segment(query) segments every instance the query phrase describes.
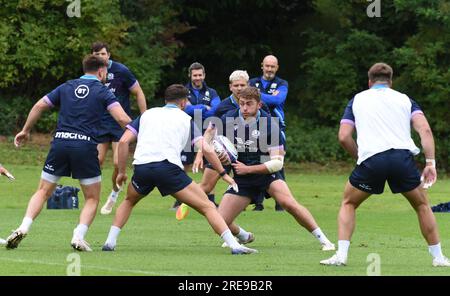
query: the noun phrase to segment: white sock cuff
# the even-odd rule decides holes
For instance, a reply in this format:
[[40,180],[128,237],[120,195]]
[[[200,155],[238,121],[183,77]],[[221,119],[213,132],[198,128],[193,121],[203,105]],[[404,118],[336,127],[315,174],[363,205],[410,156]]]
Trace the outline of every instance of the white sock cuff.
[[226,230],[220,235],[222,239],[223,239],[226,234],[227,236],[227,233],[230,233],[232,235],[231,231],[232,230],[228,229]]
[[112,231],[116,232],[120,232],[121,230],[122,229],[116,226],[112,225],[110,229]]
[[29,217],[25,216],[23,219],[22,223],[19,227],[19,231],[20,230],[23,232],[27,233],[29,230],[33,221],[33,219]]

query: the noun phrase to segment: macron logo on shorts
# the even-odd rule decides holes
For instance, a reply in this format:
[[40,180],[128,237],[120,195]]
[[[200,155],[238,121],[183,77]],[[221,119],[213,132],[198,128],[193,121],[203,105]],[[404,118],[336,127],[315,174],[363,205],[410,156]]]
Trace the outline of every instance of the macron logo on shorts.
[[63,139],[82,140],[89,141],[92,139],[88,136],[87,136],[80,134],[68,132],[56,132],[54,139]]
[[371,191],[372,189],[369,185],[363,184],[361,184],[357,185],[361,188],[363,188],[363,189]]
[[45,167],[46,169],[53,172],[54,170],[53,166],[49,164],[46,164]]

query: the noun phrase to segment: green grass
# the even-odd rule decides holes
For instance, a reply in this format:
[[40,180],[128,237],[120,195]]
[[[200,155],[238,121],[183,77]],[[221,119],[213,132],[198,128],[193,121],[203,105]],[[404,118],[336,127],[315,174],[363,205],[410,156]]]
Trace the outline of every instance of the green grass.
[[[108,253],[99,251],[105,241],[113,216],[97,216],[86,238],[94,249],[93,253],[80,253],[82,275],[365,275],[368,266],[367,257],[371,252],[381,255],[381,275],[450,275],[450,270],[432,268],[426,245],[420,234],[416,217],[409,205],[401,196],[388,193],[370,198],[358,211],[356,231],[352,239],[348,266],[343,268],[319,266],[318,262],[332,254],[320,251],[318,243],[306,230],[297,225],[288,213],[274,211],[274,200],[266,200],[264,212],[253,212],[250,208],[241,214],[238,221],[243,227],[255,233],[256,239],[252,246],[261,252],[248,256],[232,256],[227,249],[220,248],[221,239],[215,235],[203,217],[191,210],[187,218],[180,222],[175,219],[175,213],[167,209],[174,203],[172,197],[164,198],[154,192],[136,207],[128,223],[120,235],[116,252]],[[0,249],[0,275],[65,275],[69,263],[66,258],[72,253],[69,243],[79,215],[79,210],[44,210],[33,225],[30,233],[16,250]],[[319,224],[332,241],[336,241],[337,236],[336,219],[346,175],[327,173],[316,174],[312,173],[304,174],[291,172],[287,174],[290,187],[297,199],[311,211]],[[0,178],[0,236],[7,236],[9,231],[20,224],[29,198],[38,184],[41,166],[7,165],[17,178],[13,183],[4,178]],[[450,197],[450,179],[442,179],[429,191],[432,204],[448,201]],[[450,214],[436,214],[440,228],[444,251],[450,249]],[[107,180],[103,186],[102,202],[109,191],[111,186]],[[67,178],[62,180],[65,185],[78,185],[75,181]],[[104,173],[104,180],[109,179],[112,170],[108,167]],[[225,186],[221,181],[216,192],[224,192]],[[81,206],[84,198],[80,195]]]
[[[220,247],[222,241],[212,230],[202,216],[191,210],[187,218],[180,222],[175,219],[175,212],[168,210],[174,202],[172,197],[162,198],[156,190],[137,205],[128,223],[120,235],[116,252],[106,253],[100,251],[112,221],[112,216],[98,215],[88,233],[87,239],[95,251],[91,253],[80,253],[82,275],[287,275],[365,275],[368,267],[367,257],[371,252],[381,255],[381,275],[450,275],[450,270],[433,268],[426,244],[420,233],[416,216],[406,200],[399,195],[392,195],[386,187],[387,192],[381,196],[373,196],[357,211],[357,226],[352,241],[348,266],[341,268],[320,266],[318,262],[332,254],[322,252],[316,240],[304,229],[297,225],[292,217],[285,212],[275,212],[273,199],[266,200],[264,212],[253,212],[250,208],[239,216],[238,221],[244,228],[255,233],[256,239],[252,246],[261,252],[248,256],[231,256],[228,250]],[[69,244],[73,229],[78,222],[79,210],[48,210],[44,209],[33,225],[30,233],[16,250],[0,249],[0,275],[65,275],[70,263],[67,259],[73,252]],[[40,139],[40,144],[33,144],[18,150],[12,148],[11,138],[0,144],[1,162],[17,177],[13,183],[0,176],[0,237],[5,237],[20,224],[28,201],[38,184],[42,167],[48,148],[44,140]],[[310,210],[321,227],[332,241],[337,241],[336,219],[344,185],[351,168],[342,164],[326,166],[296,165],[288,174],[288,183],[295,197]],[[450,201],[450,178],[441,177],[429,192],[432,204]],[[444,252],[450,253],[450,214],[437,214]],[[110,181],[111,167],[107,164],[104,173],[102,204],[111,189]],[[76,181],[65,177],[62,184],[79,186]],[[218,196],[225,190],[225,183],[219,182],[217,190]],[[80,193],[80,207],[84,204]],[[199,180],[200,175],[195,175],[194,179]]]

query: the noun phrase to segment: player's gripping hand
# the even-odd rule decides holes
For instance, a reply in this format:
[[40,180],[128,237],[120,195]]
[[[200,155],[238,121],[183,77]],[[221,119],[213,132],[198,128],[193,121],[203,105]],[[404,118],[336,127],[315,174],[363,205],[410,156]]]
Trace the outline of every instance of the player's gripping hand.
[[232,164],[232,165],[236,174],[241,175],[245,175],[250,173],[249,171],[249,167],[243,163],[238,161],[235,161],[237,162]]
[[118,173],[117,177],[116,178],[116,185],[118,188],[122,188],[123,184],[124,186],[126,182],[128,177],[127,177],[126,173]]
[[237,183],[235,182],[233,178],[232,178],[227,174],[226,174],[223,177],[222,176],[223,180],[227,182],[233,189],[236,193],[237,192],[239,191]]
[[230,165],[231,163],[229,158],[226,152],[224,151],[222,151],[218,156],[218,157],[220,161],[223,165]]
[[15,137],[14,142],[15,146],[18,147],[22,146],[24,142],[28,140],[30,136],[30,133],[22,130],[22,131],[18,133]]
[[429,188],[436,182],[437,178],[437,172],[435,167],[433,166],[425,166],[421,177],[421,181],[424,183],[423,186],[424,189],[428,189]]
[[5,176],[9,179],[11,180],[15,180],[15,177],[5,168],[0,165],[0,175],[4,175]]

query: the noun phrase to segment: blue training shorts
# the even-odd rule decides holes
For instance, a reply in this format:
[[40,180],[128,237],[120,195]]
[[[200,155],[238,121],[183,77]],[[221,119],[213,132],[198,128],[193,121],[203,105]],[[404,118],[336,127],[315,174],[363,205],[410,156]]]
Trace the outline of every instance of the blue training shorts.
[[97,145],[93,143],[84,141],[62,140],[54,140],[51,145],[51,147],[44,165],[43,171],[54,176],[67,176],[76,179],[84,179],[97,177],[101,175],[100,165],[99,165]]
[[384,190],[385,182],[387,181],[392,192],[397,193],[407,192],[413,190],[421,184],[420,177],[420,173],[414,161],[413,155],[409,150],[391,149],[386,151],[376,154],[362,162],[361,164],[355,167],[349,178],[349,182],[357,189],[373,194],[381,194]]
[[276,172],[272,174],[245,175],[243,176],[235,175],[234,179],[238,186],[240,192],[235,192],[231,187],[224,193],[228,193],[236,195],[248,197],[253,200],[257,197],[265,193],[269,187],[271,183],[277,180],[284,180],[280,172]]
[[134,173],[132,179],[132,185],[137,192],[142,195],[148,195],[156,186],[162,195],[163,196],[171,195],[183,189],[192,183],[192,179],[178,166],[166,160],[162,161],[134,166]]

